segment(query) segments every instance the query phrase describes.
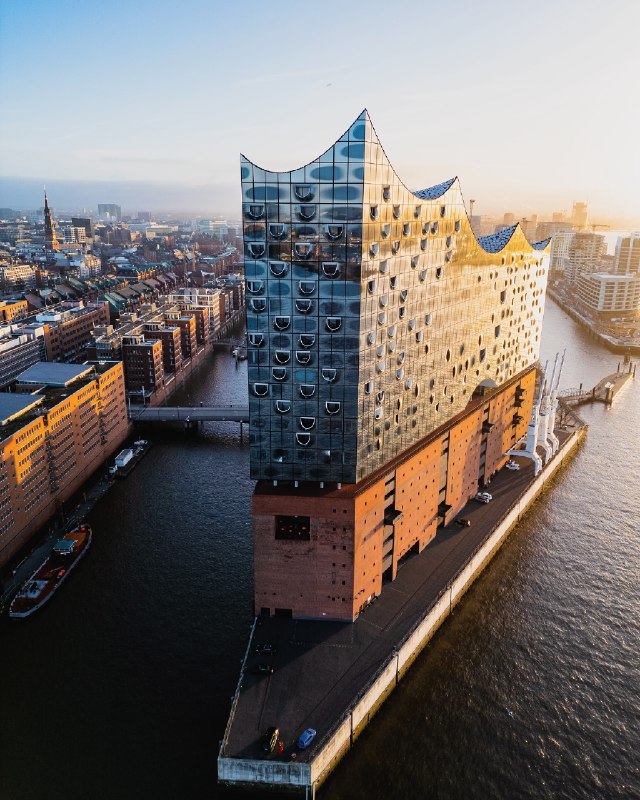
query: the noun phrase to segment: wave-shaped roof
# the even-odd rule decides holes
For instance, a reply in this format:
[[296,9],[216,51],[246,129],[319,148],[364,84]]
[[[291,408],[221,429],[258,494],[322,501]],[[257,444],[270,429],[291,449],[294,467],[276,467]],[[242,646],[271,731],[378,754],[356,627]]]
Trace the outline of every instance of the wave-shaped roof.
[[422,199],[429,200],[438,198],[441,196],[452,186],[456,179],[452,178],[448,180],[427,188],[413,192],[414,195]]

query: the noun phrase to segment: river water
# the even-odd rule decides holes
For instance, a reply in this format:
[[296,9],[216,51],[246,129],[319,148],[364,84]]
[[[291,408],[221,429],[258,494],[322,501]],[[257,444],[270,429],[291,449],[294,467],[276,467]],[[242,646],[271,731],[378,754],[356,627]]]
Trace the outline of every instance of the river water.
[[[319,796],[334,800],[361,798],[571,798],[640,799],[640,600],[640,537],[637,519],[640,496],[640,380],[626,386],[613,407],[584,407],[581,412],[591,427],[585,445],[539,500],[322,789]],[[88,517],[95,533],[91,554],[47,608],[22,624],[0,624],[0,800],[127,800],[133,798],[168,800],[229,796],[216,786],[216,750],[223,732],[252,618],[252,568],[248,445],[240,445],[237,424],[215,424],[193,437],[178,432],[157,434],[154,447],[128,478],[116,484]],[[542,343],[543,359],[567,347],[562,386],[589,386],[617,367],[618,357],[601,348],[552,303],[548,301]],[[231,356],[219,352],[182,393],[182,402],[246,403],[246,364],[235,367]]]

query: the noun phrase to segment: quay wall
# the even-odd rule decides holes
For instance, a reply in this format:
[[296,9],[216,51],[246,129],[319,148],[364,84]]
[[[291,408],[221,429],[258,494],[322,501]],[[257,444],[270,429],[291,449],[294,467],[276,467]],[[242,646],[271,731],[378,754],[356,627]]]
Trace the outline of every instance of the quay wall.
[[[495,527],[453,579],[446,586],[409,633],[396,646],[385,661],[354,699],[348,708],[316,745],[314,758],[308,763],[232,758],[220,755],[218,759],[218,782],[236,786],[269,788],[281,790],[305,791],[305,796],[313,797],[314,793],[347,752],[407,671],[413,662],[505,541],[509,534],[560,467],[568,460],[586,432],[585,426],[569,436],[551,461],[523,494],[497,523]],[[239,690],[237,689],[220,752],[224,753],[224,744],[232,723]]]

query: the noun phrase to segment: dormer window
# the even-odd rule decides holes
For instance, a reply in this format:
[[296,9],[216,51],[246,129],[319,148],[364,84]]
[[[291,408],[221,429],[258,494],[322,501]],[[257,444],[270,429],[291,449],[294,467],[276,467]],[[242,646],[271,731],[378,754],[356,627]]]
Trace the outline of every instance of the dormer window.
[[396,348],[396,343],[393,339],[388,343],[387,348],[387,352],[390,354],[394,353]]
[[425,235],[429,233],[430,228],[430,224],[429,222],[425,222],[422,227],[422,233],[425,234]]
[[402,368],[400,368],[396,370],[396,379],[401,381],[404,376],[404,369]]
[[342,323],[342,319],[339,317],[327,317],[326,322],[326,329],[331,332],[336,332],[340,330]]
[[253,383],[253,392],[255,396],[262,397],[267,396],[269,388],[268,384],[264,383]]
[[422,251],[426,251],[428,246],[428,241],[426,238],[422,238],[424,239],[421,239],[420,246]]
[[443,205],[441,206],[440,207],[440,217],[443,218],[446,216],[446,207],[447,206]]
[[431,313],[427,313],[425,316],[425,324],[427,325],[431,325],[433,320],[433,314]]
[[269,223],[269,234],[272,238],[277,240],[281,240],[285,238],[287,234],[286,226],[281,223]]
[[447,251],[445,255],[445,263],[449,263],[451,260],[453,255],[453,251]]
[[248,246],[250,254],[253,258],[260,258],[264,255],[265,251],[265,244],[260,242],[249,242]]
[[294,252],[297,258],[305,260],[309,258],[313,255],[314,247],[313,243],[303,242],[294,243]]
[[377,321],[379,325],[382,325],[386,323],[387,316],[385,311],[378,313],[377,317]]
[[439,225],[438,221],[434,221],[431,226],[431,233],[435,235],[438,231]]
[[283,414],[288,413],[291,409],[291,401],[285,400],[277,400],[275,403],[275,409],[278,413]]
[[372,242],[369,247],[369,252],[372,257],[374,257],[378,255],[379,249],[379,244],[376,242]]
[[416,320],[415,318],[408,320],[407,327],[409,331],[413,331],[415,329],[416,325]]
[[411,231],[411,224],[407,222],[403,224],[403,235],[405,236],[409,236]]
[[407,313],[407,309],[406,306],[403,306],[399,308],[399,316],[400,320],[405,318]]
[[401,215],[402,211],[402,206],[400,205],[394,205],[393,208],[393,215],[394,219],[399,219]]
[[381,390],[377,392],[376,399],[377,404],[381,404],[384,400],[385,394],[385,390]]
[[386,350],[385,345],[379,345],[376,349],[376,356],[380,358],[384,356]]
[[411,266],[414,270],[419,264],[419,260],[420,260],[418,255],[411,257]]
[[371,394],[373,390],[374,386],[373,381],[366,381],[364,385],[364,392],[367,394]]
[[379,219],[379,209],[378,205],[374,205],[370,206],[370,216],[373,221],[375,221]]
[[375,332],[369,332],[366,338],[367,344],[371,345],[375,343],[376,337],[376,336]]
[[447,248],[451,247],[453,241],[453,237],[450,235],[446,237],[445,244]]
[[251,204],[246,207],[246,215],[252,219],[255,220],[262,218],[264,214],[265,209],[265,205],[255,204]]
[[400,301],[404,303],[406,300],[408,296],[408,289],[404,289],[400,291]]
[[272,369],[272,376],[274,380],[281,382],[287,380],[287,370],[283,368],[277,367]]
[[304,185],[295,185],[294,192],[295,196],[299,201],[303,202],[307,202],[314,198],[314,188],[310,185],[306,184]]
[[400,365],[404,363],[405,357],[405,353],[403,352],[399,352],[397,356],[397,363]]
[[310,431],[315,427],[316,421],[315,417],[299,417],[299,423],[301,428],[306,431]]
[[395,337],[396,333],[396,325],[393,325],[388,328],[388,337],[391,338]]
[[331,224],[326,226],[325,230],[327,238],[331,240],[335,240],[339,239],[342,235],[344,230],[344,226],[340,225]]
[[308,399],[312,398],[315,394],[316,389],[315,385],[302,384],[299,388],[299,392],[301,397]]
[[282,331],[287,330],[290,326],[290,316],[276,316],[274,319],[274,327],[278,330]]
[[313,301],[305,299],[296,299],[295,304],[296,310],[301,313],[306,314],[310,313],[313,309]]
[[396,255],[399,251],[400,247],[400,242],[401,241],[397,240],[392,243],[392,253]]
[[390,235],[391,227],[390,223],[386,223],[381,226],[381,234],[382,238],[386,239]]
[[384,200],[387,201],[391,198],[391,187],[389,186],[385,186],[382,191],[382,195]]
[[454,226],[455,233],[456,232],[460,232],[461,228],[461,220],[456,220]]
[[339,413],[341,408],[341,403],[337,401],[325,401],[325,408],[327,415],[334,415]]
[[322,262],[322,268],[323,274],[330,279],[334,279],[338,277],[340,273],[340,264],[337,262]]
[[379,273],[384,274],[388,273],[389,269],[389,264],[387,260],[384,260],[380,262],[379,267]]
[[264,282],[261,280],[249,280],[246,282],[247,290],[250,294],[259,294],[263,292],[264,286]]
[[304,348],[309,348],[314,346],[316,338],[315,335],[311,334],[301,334],[299,337],[299,345]]
[[415,218],[419,218],[421,214],[422,205],[416,205],[414,211],[414,216]]
[[272,274],[276,277],[282,277],[287,274],[288,269],[288,265],[286,262],[278,261],[271,261],[270,266],[270,270]]
[[316,205],[310,205],[308,206],[302,206],[298,207],[297,213],[299,218],[304,221],[311,221],[315,217],[316,213]]
[[422,270],[419,274],[419,279],[422,283],[423,282],[426,280],[427,276],[427,270]]
[[435,275],[436,279],[440,280],[443,274],[443,269],[442,267],[438,267],[435,271]]
[[422,331],[419,331],[415,333],[416,342],[420,343],[423,341],[424,337],[424,335]]
[[250,306],[253,311],[257,313],[265,312],[266,308],[266,299],[260,298],[252,298],[250,301]]
[[377,407],[374,412],[374,416],[375,420],[381,420],[383,416],[383,408],[379,407]]
[[375,293],[377,286],[377,281],[374,279],[370,280],[369,280],[367,285],[368,291],[371,294]]
[[389,298],[388,299],[388,294],[384,294],[379,296],[379,306],[383,308],[387,306]]
[[304,295],[310,295],[314,293],[316,287],[316,283],[312,281],[299,281],[298,286],[300,293]]
[[296,351],[296,362],[302,365],[305,366],[310,364],[312,359],[312,355],[310,351],[306,350],[301,351]]
[[248,333],[248,340],[250,345],[256,347],[260,347],[264,345],[264,334],[260,333]]
[[394,290],[397,286],[398,281],[398,277],[396,276],[391,276],[390,279],[390,288]]
[[337,379],[337,370],[330,368],[322,368],[321,373],[323,380],[329,383],[334,383]]
[[289,363],[290,359],[290,355],[289,351],[276,350],[274,355],[275,361],[279,364],[283,365]]

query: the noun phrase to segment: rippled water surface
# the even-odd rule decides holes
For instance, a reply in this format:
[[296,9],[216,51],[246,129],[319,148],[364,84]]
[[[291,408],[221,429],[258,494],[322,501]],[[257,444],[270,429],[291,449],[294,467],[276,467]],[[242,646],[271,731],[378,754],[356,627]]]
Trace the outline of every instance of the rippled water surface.
[[[327,798],[640,798],[640,601],[640,536],[638,520],[640,493],[640,382],[627,386],[612,409],[586,406],[582,412],[590,426],[587,441],[534,507],[319,794]],[[215,424],[193,439],[177,433],[163,435],[127,480],[118,483],[89,516],[96,535],[91,554],[47,608],[22,624],[0,626],[0,800],[156,798],[166,800],[227,796],[215,785],[215,762],[252,617],[252,565],[247,444],[240,446],[237,425]],[[567,347],[563,386],[590,386],[617,366],[618,357],[598,347],[554,305],[548,302],[542,347],[545,358]],[[236,370],[229,354],[218,354],[182,394],[182,402],[244,403],[246,365]]]

